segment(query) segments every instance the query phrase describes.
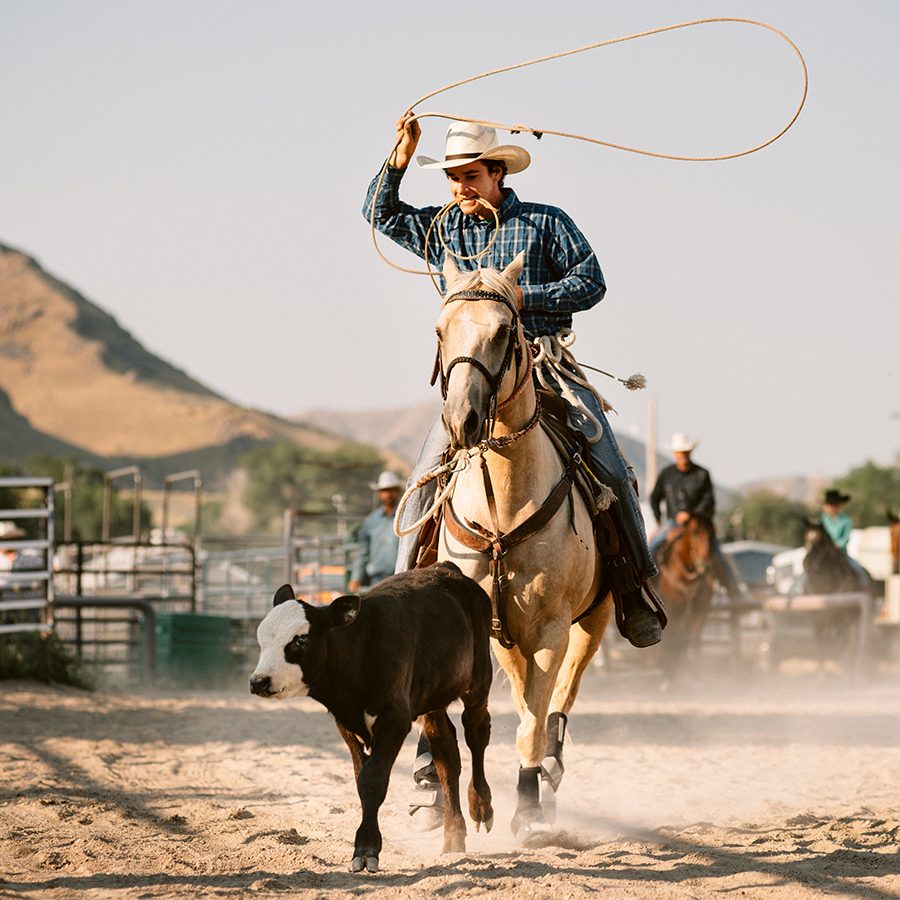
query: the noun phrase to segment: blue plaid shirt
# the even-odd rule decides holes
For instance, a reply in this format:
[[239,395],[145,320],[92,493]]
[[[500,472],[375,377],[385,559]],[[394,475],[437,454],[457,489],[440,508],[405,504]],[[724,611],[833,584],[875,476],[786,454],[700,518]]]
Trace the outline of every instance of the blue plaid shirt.
[[[553,206],[521,202],[512,189],[505,189],[505,198],[499,209],[499,236],[487,254],[476,260],[456,259],[457,266],[465,272],[480,266],[504,269],[519,252],[525,250],[524,270],[519,282],[523,295],[522,323],[527,336],[532,337],[554,333],[564,327],[571,327],[573,313],[591,308],[604,297],[606,286],[598,261],[587,240],[565,212]],[[399,200],[399,187],[404,171],[388,166],[381,186],[374,220],[376,229],[420,258],[425,258],[425,236],[440,207],[416,208]],[[443,219],[444,238],[454,253],[470,256],[482,251],[491,239],[495,223],[493,216],[486,219],[464,214],[455,205]],[[434,226],[429,239],[427,259],[432,268],[441,270],[445,251]],[[369,221],[378,180],[377,175],[370,185],[362,212]]]

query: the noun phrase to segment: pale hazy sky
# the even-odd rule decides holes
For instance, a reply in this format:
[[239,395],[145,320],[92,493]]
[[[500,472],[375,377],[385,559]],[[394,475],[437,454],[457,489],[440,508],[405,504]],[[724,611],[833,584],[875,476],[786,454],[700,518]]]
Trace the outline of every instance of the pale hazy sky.
[[[884,466],[900,451],[900,164],[900,4],[893,2],[514,2],[33,2],[0,1],[0,241],[20,248],[106,310],[151,350],[237,402],[287,415],[309,408],[377,409],[428,400],[437,298],[427,278],[397,273],[376,257],[360,209],[366,187],[392,145],[393,122],[419,95],[468,75],[605,39],[701,17],[732,16],[765,20],[797,42],[810,68],[808,105],[788,135],[758,154],[728,162],[694,163],[655,160],[556,138],[515,137],[533,154],[531,169],[508,180],[522,198],[563,206],[597,251],[610,289],[600,306],[575,318],[579,359],[623,376],[642,370],[650,388],[634,395],[596,376],[618,413],[616,431],[646,434],[648,396],[657,402],[660,441],[679,430],[703,439],[694,457],[727,486],[774,475],[835,475],[870,458]],[[482,81],[426,102],[417,111],[433,110],[555,129],[681,154],[726,153],[777,133],[796,107],[802,84],[797,57],[774,34],[747,26],[718,24],[646,38]],[[404,183],[404,198],[419,205],[445,201],[442,175],[410,169]],[[446,121],[426,121],[421,151],[440,156]],[[390,258],[407,265],[412,259],[382,242]]]

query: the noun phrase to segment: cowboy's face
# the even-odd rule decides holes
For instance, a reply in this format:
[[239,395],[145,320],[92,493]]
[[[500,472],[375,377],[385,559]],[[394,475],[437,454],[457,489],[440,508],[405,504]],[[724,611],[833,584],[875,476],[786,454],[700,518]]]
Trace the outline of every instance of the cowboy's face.
[[377,495],[382,508],[388,511],[392,511],[396,508],[400,493],[400,488],[391,488],[377,491]]
[[689,451],[674,451],[673,455],[676,466],[680,471],[684,471],[688,469],[690,465],[691,457]]
[[503,174],[499,168],[491,173],[485,163],[478,161],[447,169],[447,176],[450,188],[451,196],[459,202],[459,207],[463,214],[480,216],[484,218],[493,218],[493,214],[474,199],[480,196],[497,208],[503,203],[503,197],[499,184]]

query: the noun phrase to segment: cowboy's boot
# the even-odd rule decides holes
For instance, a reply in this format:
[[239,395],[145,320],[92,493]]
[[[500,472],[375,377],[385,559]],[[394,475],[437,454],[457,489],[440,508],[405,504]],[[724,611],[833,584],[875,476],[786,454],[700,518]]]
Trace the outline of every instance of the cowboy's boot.
[[652,646],[660,641],[666,620],[664,608],[660,599],[649,584],[638,576],[635,566],[626,556],[622,555],[604,561],[609,568],[611,584],[615,603],[617,625],[621,634],[635,647],[642,648]]

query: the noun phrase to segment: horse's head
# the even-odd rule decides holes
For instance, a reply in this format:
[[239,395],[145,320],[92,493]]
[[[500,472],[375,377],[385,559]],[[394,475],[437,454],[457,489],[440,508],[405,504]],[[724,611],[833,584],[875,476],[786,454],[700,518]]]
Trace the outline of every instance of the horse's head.
[[524,254],[520,253],[505,270],[485,269],[460,273],[449,255],[442,270],[446,281],[445,299],[436,326],[438,345],[435,376],[440,375],[443,398],[442,417],[453,449],[474,447],[486,436],[486,426],[495,413],[497,404],[513,391],[523,352],[527,351],[516,306],[515,285],[523,269]]
[[813,518],[805,517],[804,520],[805,529],[804,540],[804,548],[807,554],[829,553],[834,546],[833,542],[824,527],[821,521]]
[[710,563],[712,542],[712,525],[709,520],[692,515],[683,526],[682,546],[684,555],[683,561],[688,571],[701,575],[705,573]]

